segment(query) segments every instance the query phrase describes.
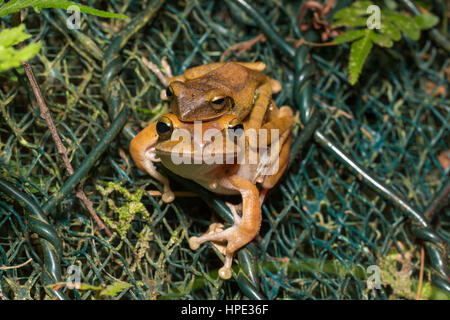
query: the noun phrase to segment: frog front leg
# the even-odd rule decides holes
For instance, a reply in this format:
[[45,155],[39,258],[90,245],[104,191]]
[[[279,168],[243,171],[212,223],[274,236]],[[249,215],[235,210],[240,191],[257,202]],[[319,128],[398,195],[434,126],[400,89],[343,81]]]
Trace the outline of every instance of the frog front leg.
[[155,179],[163,184],[164,188],[164,192],[162,196],[162,200],[167,203],[171,202],[176,198],[170,187],[170,183],[167,177],[158,172],[154,164],[155,162],[159,162],[160,160],[156,158],[155,149],[155,145],[158,140],[158,135],[156,129],[157,123],[153,123],[136,135],[131,142],[129,150],[134,161],[139,169],[146,172]]
[[259,232],[261,224],[261,209],[259,199],[259,192],[255,185],[249,181],[237,175],[233,175],[219,180],[219,184],[226,188],[239,191],[243,199],[242,208],[242,217],[239,217],[237,213],[233,210],[234,222],[233,226],[223,231],[215,233],[205,234],[199,237],[190,237],[189,244],[191,249],[195,250],[203,243],[209,241],[227,241],[225,256],[225,264],[219,271],[219,276],[224,279],[231,279],[231,269],[234,253],[239,249],[252,241]]

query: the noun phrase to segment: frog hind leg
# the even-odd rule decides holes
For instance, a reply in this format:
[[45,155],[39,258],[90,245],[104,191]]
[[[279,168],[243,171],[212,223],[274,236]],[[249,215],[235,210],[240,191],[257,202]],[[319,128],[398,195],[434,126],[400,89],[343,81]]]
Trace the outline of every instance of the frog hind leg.
[[279,168],[276,174],[266,176],[262,184],[262,188],[266,189],[270,189],[274,187],[277,183],[283,174],[287,167],[289,158],[290,151],[290,147],[292,142],[292,135],[289,135],[289,136],[286,140],[282,146],[279,156]]
[[275,111],[276,116],[274,116],[274,111],[270,116],[269,121],[263,124],[261,128],[267,130],[267,142],[269,146],[272,142],[271,134],[272,130],[278,130],[278,135],[280,139],[284,133],[292,128],[293,124],[293,112],[291,108],[287,106],[282,106],[279,110]]
[[[208,73],[217,69],[230,62],[214,62],[194,67],[186,70],[183,76],[185,80],[190,80],[198,78],[203,76]],[[263,71],[266,67],[265,63],[261,62],[233,62],[252,70],[257,71]],[[180,80],[184,79],[179,77],[181,76],[177,76],[169,79],[169,83],[176,80]]]
[[214,63],[210,63],[194,67],[191,68],[185,71],[184,76],[186,80],[190,80],[198,78],[204,76],[204,75],[221,67],[226,63],[224,62],[212,62]]
[[[266,129],[270,132],[271,129],[279,129],[279,143],[281,143],[281,148],[279,154],[277,155],[278,159],[278,169],[276,173],[270,175],[266,175],[262,180],[262,187],[265,189],[271,189],[276,184],[283,174],[287,167],[289,158],[290,149],[292,142],[292,135],[290,131],[293,125],[293,112],[291,108],[287,106],[282,106],[279,110],[278,114],[278,118],[275,118],[263,125],[262,129]],[[270,136],[268,139],[268,143],[272,142]]]
[[260,72],[264,70],[266,66],[267,65],[263,62],[260,61],[256,62],[236,62],[236,63],[241,65],[249,69],[256,71],[260,71]]
[[[256,62],[235,62],[247,68],[252,70],[261,72],[266,68],[266,64],[263,62],[260,61]],[[270,79],[272,92],[273,94],[278,93],[281,91],[282,87],[279,81],[275,79],[272,78]]]
[[223,186],[240,192],[243,200],[243,212],[242,217],[236,217],[237,213],[232,210],[235,220],[234,225],[223,231],[211,234],[205,234],[199,237],[190,237],[189,244],[191,249],[195,250],[203,243],[209,241],[227,241],[224,266],[219,271],[219,276],[224,279],[229,279],[231,276],[231,269],[233,256],[236,251],[251,241],[259,232],[261,224],[261,209],[259,201],[259,192],[255,185],[249,181],[236,175],[224,178],[219,182]]
[[248,124],[248,129],[258,129],[261,127],[271,100],[272,92],[272,87],[271,82],[268,77],[267,80],[262,83],[257,89],[258,96],[255,102],[249,117]]

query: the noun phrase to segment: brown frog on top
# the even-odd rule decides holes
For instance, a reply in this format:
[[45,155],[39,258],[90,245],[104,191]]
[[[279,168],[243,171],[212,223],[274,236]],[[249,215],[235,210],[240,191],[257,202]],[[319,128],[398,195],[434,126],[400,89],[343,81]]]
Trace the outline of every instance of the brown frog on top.
[[271,101],[271,95],[281,90],[281,86],[276,80],[271,79],[262,72],[266,65],[261,62],[248,63],[242,62],[220,62],[202,65],[188,69],[184,74],[168,79],[169,86],[162,93],[162,97],[170,100],[170,109],[181,121],[188,122],[199,120],[209,120],[217,118],[224,114],[232,114],[242,121],[248,116],[248,127],[257,129],[261,126]]

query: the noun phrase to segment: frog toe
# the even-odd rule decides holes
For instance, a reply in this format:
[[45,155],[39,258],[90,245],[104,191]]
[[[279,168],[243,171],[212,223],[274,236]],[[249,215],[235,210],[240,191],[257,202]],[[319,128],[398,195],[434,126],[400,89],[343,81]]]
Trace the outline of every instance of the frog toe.
[[192,250],[197,250],[199,248],[200,244],[198,240],[198,237],[192,236],[194,237],[190,237],[188,243],[189,241],[189,246],[191,249]]
[[220,268],[218,273],[219,273],[220,278],[226,280],[230,279],[232,275],[231,270],[231,268],[227,268],[226,266],[222,266],[224,267]]
[[171,191],[166,191],[168,192],[164,192],[163,196],[162,194],[162,199],[165,203],[169,203],[173,201],[174,201],[175,197],[174,193]]

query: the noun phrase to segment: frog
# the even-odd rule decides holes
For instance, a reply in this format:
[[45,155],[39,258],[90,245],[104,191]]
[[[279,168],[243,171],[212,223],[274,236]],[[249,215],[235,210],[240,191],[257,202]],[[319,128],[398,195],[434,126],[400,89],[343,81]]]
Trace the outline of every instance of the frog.
[[[254,239],[259,233],[262,219],[261,208],[265,195],[280,179],[287,167],[292,136],[293,116],[292,108],[285,106],[278,108],[273,102],[264,119],[264,124],[260,127],[270,133],[273,129],[277,130],[277,139],[271,139],[267,133],[267,146],[256,146],[248,141],[246,134],[251,128],[249,119],[241,121],[237,115],[226,113],[215,119],[192,122],[181,121],[176,113],[167,113],[138,133],[130,144],[130,153],[137,167],[164,184],[163,197],[173,198],[174,194],[170,189],[169,180],[157,171],[155,162],[161,162],[164,167],[176,174],[199,184],[217,195],[240,195],[242,199],[240,206],[241,216],[235,206],[229,206],[233,216],[234,224],[224,230],[223,225],[212,224],[204,235],[190,237],[188,242],[191,249],[196,250],[205,242],[210,242],[218,247],[225,257],[225,263],[219,270],[219,276],[223,279],[229,279],[232,275],[231,269],[234,253]],[[255,151],[258,156],[256,163],[236,162],[240,150],[247,155]],[[268,175],[261,174],[261,167],[271,167],[277,161],[276,171]],[[214,154],[215,160],[223,160],[211,162],[204,156],[206,150]],[[214,130],[221,135],[207,138],[206,133]],[[195,134],[199,124],[202,135]],[[266,156],[271,147],[271,156],[262,157],[263,151]],[[185,161],[179,162],[180,150]],[[239,137],[243,137],[244,144],[238,143]],[[182,136],[176,133],[183,132]]]
[[248,127],[257,129],[261,126],[273,93],[278,93],[281,89],[281,85],[277,80],[270,78],[262,72],[266,66],[264,62],[213,62],[188,69],[183,74],[169,78],[167,88],[161,92],[161,97],[169,102],[171,112],[177,115],[181,121],[190,122],[198,120],[208,120],[215,119],[227,113],[235,115],[241,120],[249,117]]

